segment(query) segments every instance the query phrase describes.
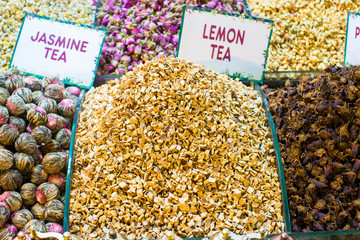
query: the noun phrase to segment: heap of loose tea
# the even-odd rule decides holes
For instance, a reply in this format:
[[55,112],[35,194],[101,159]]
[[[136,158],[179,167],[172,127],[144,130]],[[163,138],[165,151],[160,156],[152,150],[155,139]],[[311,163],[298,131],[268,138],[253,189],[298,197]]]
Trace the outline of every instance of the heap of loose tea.
[[[57,79],[51,78],[39,79],[35,77],[19,75],[13,70],[9,70],[8,74],[0,77],[0,239],[13,239],[19,230],[29,234],[31,226],[35,226],[39,231],[46,232],[46,225],[59,226],[53,222],[62,223],[64,211],[64,204],[59,200],[64,194],[67,158],[70,142],[71,126],[77,97],[71,93],[77,90],[72,87],[65,89],[63,83]],[[59,227],[54,229],[59,232]]]
[[266,120],[261,98],[255,90],[216,72],[183,60],[174,58],[162,59],[144,63],[122,77],[87,93],[79,119],[77,134],[75,167],[72,184],[70,211],[71,232],[79,234],[86,239],[100,239],[111,226],[131,239],[144,237],[155,238],[164,230],[174,230],[180,237],[196,237],[207,236],[209,232],[225,228],[239,234],[256,231],[262,226],[272,233],[280,233],[283,229],[281,194],[276,167],[273,144]]
[[314,78],[304,76],[296,86],[287,81],[284,88],[275,90],[269,89],[265,90],[269,99],[271,112],[275,122],[281,150],[281,154],[285,162],[284,167],[290,210],[293,231],[297,232],[360,229],[360,158],[359,154],[360,128],[360,66],[355,66],[350,68],[330,66]]

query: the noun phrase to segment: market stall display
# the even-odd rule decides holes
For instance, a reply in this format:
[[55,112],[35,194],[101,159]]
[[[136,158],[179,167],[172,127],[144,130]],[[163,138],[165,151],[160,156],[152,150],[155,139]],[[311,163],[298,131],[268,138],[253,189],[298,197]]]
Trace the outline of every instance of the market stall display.
[[[48,113],[41,107],[36,105],[32,90],[43,93],[42,98],[36,102],[41,103],[46,99],[55,100],[55,108],[67,100],[74,101],[69,99],[71,92],[66,90],[60,81],[53,81],[42,88],[42,80],[31,76],[20,75],[16,70],[7,70],[4,76],[0,76],[1,104],[0,109],[1,118],[0,137],[0,239],[13,239],[18,231],[29,233],[31,226],[35,226],[39,231],[46,231],[45,223],[62,223],[64,212],[64,204],[60,199],[64,194],[64,185],[67,169],[68,152],[71,132],[67,129],[71,126],[74,111],[66,112],[65,117],[60,115],[64,111],[58,111],[54,113]],[[56,116],[57,128],[50,129],[46,126],[52,126],[53,120],[50,115]],[[68,104],[63,104],[65,108]]]
[[187,1],[181,0],[169,1],[171,0],[144,1],[132,1],[117,0],[113,1],[108,1],[106,5],[99,9],[97,26],[108,28],[108,32],[103,49],[98,72],[99,75],[121,75],[128,71],[131,71],[134,67],[143,62],[157,57],[174,57],[176,54],[179,38],[180,27],[182,19],[182,13],[184,5],[192,6],[231,13],[244,14],[246,6],[246,0],[240,0]]
[[360,162],[359,158],[360,120],[360,67],[356,66],[349,68],[330,65],[322,72],[314,77],[302,77],[297,84],[286,82],[284,88],[273,89],[264,88],[269,100],[269,109],[272,113],[277,131],[282,158],[284,159],[284,171],[289,199],[290,218],[293,232],[326,231],[360,229],[359,208],[359,170]]
[[95,7],[92,0],[38,0],[30,1],[8,0],[0,0],[0,34],[0,73],[6,70],[8,67],[21,25],[25,12],[53,18],[61,20],[65,20],[81,24],[92,25],[94,24],[96,5]]
[[357,1],[322,1],[318,0],[309,2],[307,1],[297,1],[285,0],[279,1],[275,0],[248,0],[249,8],[252,14],[256,16],[273,20],[275,24],[273,30],[269,53],[268,61],[266,67],[266,71],[294,71],[317,70],[323,70],[330,64],[343,64],[347,18],[347,11],[360,12],[360,3]]
[[255,90],[226,76],[187,61],[175,58],[146,61],[122,77],[89,91],[86,95],[79,117],[70,200],[69,227],[70,231],[87,239],[95,239],[105,235],[111,226],[131,239],[144,237],[153,238],[165,230],[174,230],[180,237],[205,237],[212,231],[226,228],[238,234],[258,231],[261,226],[271,233],[279,233],[284,231],[284,222],[282,214],[282,198],[273,144],[261,98]]

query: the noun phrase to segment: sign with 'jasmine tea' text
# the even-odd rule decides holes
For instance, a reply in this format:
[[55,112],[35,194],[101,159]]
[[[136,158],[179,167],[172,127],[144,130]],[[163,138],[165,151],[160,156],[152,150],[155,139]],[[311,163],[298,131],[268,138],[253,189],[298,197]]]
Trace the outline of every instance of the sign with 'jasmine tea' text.
[[232,14],[195,8],[184,7],[178,51],[177,56],[196,63],[205,65],[209,69],[213,69],[218,72],[227,74],[231,77],[254,81],[258,82],[262,82],[263,75],[266,65],[267,54],[271,36],[273,24],[272,20],[260,19],[242,15]]
[[96,28],[89,26],[57,20],[31,14],[27,13],[24,18],[9,67],[14,67],[25,73],[40,76],[55,76],[62,80],[66,83],[89,89],[93,85],[102,47],[106,34],[106,30],[101,28]]
[[344,65],[346,66],[355,65],[359,65],[360,63],[360,13],[358,13],[348,12],[347,23],[347,30],[346,35],[345,48]]

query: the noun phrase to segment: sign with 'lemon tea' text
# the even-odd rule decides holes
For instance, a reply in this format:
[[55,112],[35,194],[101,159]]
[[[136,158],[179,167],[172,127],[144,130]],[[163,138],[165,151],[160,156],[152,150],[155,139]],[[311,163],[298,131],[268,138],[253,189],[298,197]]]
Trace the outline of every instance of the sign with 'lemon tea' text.
[[9,67],[14,67],[25,73],[41,76],[56,76],[66,83],[89,89],[93,84],[100,56],[106,33],[105,29],[99,28],[52,19],[27,13],[24,18]]
[[226,13],[222,14],[218,12],[196,8],[184,7],[183,14],[178,51],[177,56],[196,63],[205,65],[209,69],[213,69],[218,72],[227,74],[233,77],[240,78],[244,80],[250,80],[262,83],[263,73],[265,69],[268,49],[272,32],[273,22],[270,20],[254,18],[244,15],[230,14]]
[[356,65],[360,65],[360,14],[358,13],[348,12],[347,23],[347,28],[345,46],[344,66]]

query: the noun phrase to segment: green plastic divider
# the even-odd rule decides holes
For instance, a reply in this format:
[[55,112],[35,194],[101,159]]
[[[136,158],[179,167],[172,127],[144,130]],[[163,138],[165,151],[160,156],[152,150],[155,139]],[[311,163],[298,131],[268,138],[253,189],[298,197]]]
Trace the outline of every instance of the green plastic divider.
[[74,148],[75,146],[76,134],[78,122],[78,119],[80,111],[82,101],[85,93],[85,89],[82,89],[79,96],[74,117],[72,128],[70,146],[68,159],[67,174],[66,180],[65,201],[64,215],[63,228],[64,232],[69,231],[69,219],[70,199],[71,183],[73,171]]
[[263,101],[264,107],[266,112],[266,116],[268,121],[269,127],[270,132],[271,132],[274,145],[276,159],[277,161],[277,169],[280,182],[280,186],[282,194],[283,209],[282,210],[285,227],[285,231],[287,232],[291,232],[291,227],[289,210],[287,193],[286,189],[285,178],[283,169],[283,165],[281,157],[279,145],[275,127],[271,114],[268,109],[269,109],[269,106],[266,97],[259,84],[255,84],[255,88],[259,93]]

